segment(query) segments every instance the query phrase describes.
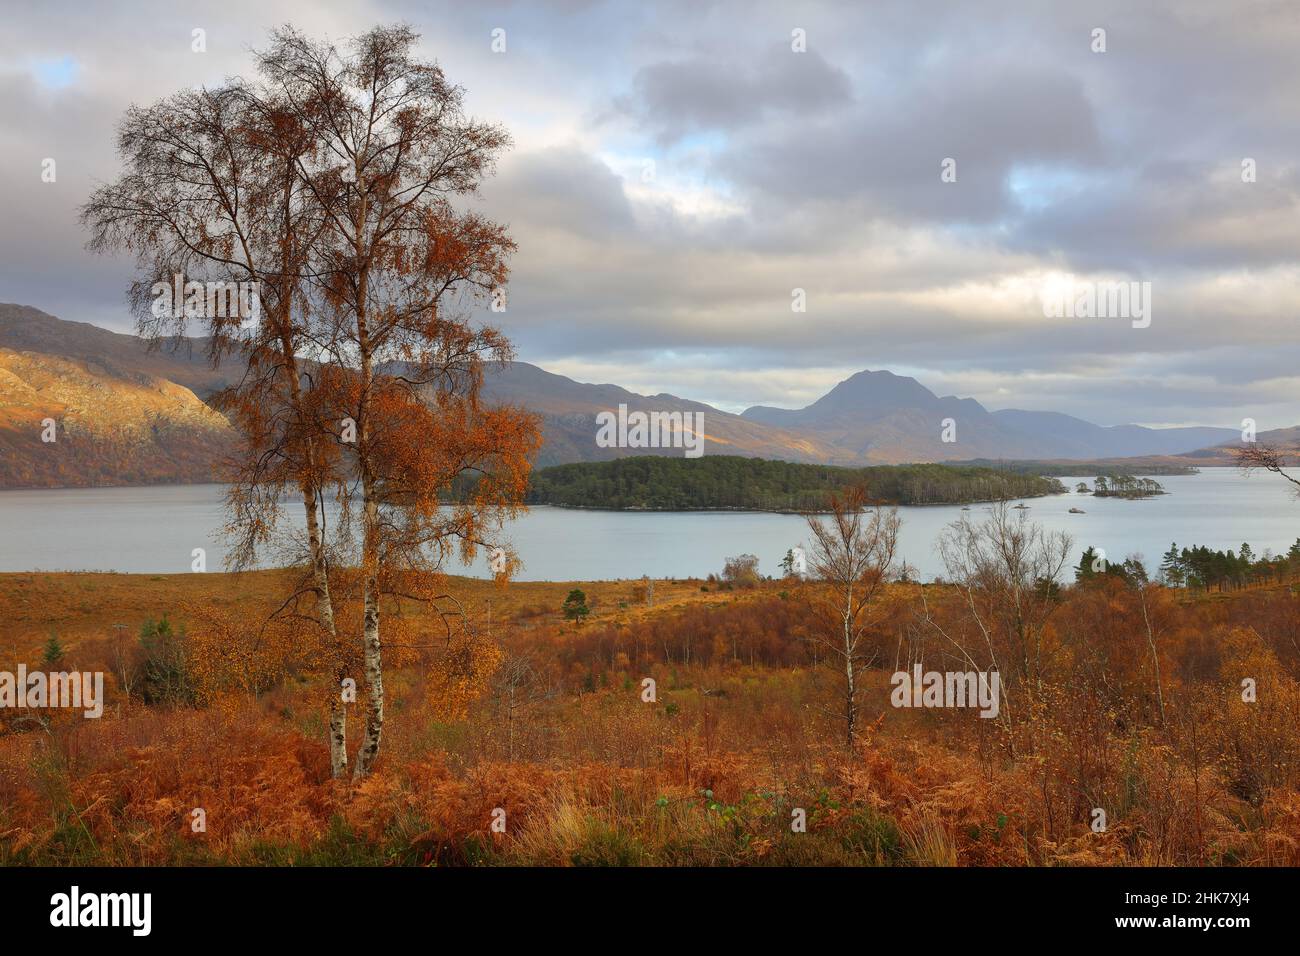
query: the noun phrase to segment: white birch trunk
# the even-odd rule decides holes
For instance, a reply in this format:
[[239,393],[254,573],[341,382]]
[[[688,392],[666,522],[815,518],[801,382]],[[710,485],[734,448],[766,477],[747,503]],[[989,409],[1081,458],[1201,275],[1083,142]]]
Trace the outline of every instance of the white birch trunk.
[[359,780],[369,772],[379,751],[384,717],[384,690],[383,686],[380,634],[379,583],[379,508],[375,499],[373,478],[367,466],[363,465],[363,511],[365,523],[363,555],[364,583],[363,663],[367,686],[367,716],[362,740],[353,769],[353,780]]

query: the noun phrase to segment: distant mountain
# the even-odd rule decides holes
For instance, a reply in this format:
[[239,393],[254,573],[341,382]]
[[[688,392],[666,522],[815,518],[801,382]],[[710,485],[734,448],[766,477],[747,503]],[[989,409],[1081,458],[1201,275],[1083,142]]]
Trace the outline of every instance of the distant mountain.
[[[747,420],[794,430],[826,441],[837,448],[834,463],[885,464],[979,458],[1016,458],[1049,457],[1030,437],[999,424],[976,400],[937,396],[914,379],[883,371],[862,371],[839,383],[819,400],[797,411],[755,405],[741,414]],[[944,441],[947,418],[953,421],[949,433],[956,441]]]
[[937,408],[944,402],[914,379],[900,376],[888,371],[862,371],[839,383],[829,392],[811,405],[799,410],[788,410],[763,406],[752,407],[743,413],[744,417],[773,424],[778,423],[794,424],[805,427],[835,423],[846,424],[882,419],[893,411]]
[[1069,447],[1070,454],[1061,453],[1059,457],[1100,458],[1182,454],[1211,445],[1225,442],[1239,436],[1239,430],[1214,427],[1181,427],[1156,429],[1135,425],[1099,426],[1063,413],[1008,409],[992,412],[994,418],[1011,428],[1044,443],[1053,442]]
[[644,396],[611,384],[584,384],[521,361],[490,370],[485,379],[485,397],[488,402],[518,404],[542,414],[544,444],[536,464],[544,466],[580,461],[599,461],[638,455],[684,455],[681,448],[601,448],[597,443],[597,415],[626,405],[629,414],[636,412],[703,413],[704,455],[723,454],[813,463],[834,461],[839,452],[825,441],[794,430],[753,422],[705,404],[666,394]]
[[[1231,438],[1238,432],[1224,428],[1188,428],[1154,429],[1133,425],[1103,427],[1061,413],[1012,410],[989,412],[976,400],[940,397],[911,378],[884,371],[862,371],[845,380],[812,405],[794,411],[755,405],[741,416],[752,421],[783,427],[825,440],[857,461],[890,463],[980,459],[1086,459],[1182,453]],[[943,440],[949,418],[952,441]]]
[[19,352],[32,352],[97,363],[110,373],[162,378],[186,387],[205,400],[228,384],[228,375],[208,364],[203,340],[193,339],[151,350],[137,336],[113,332],[90,324],[60,319],[29,306],[0,302],[0,347]]
[[[1180,455],[1178,459],[1192,465],[1219,465],[1236,463],[1235,450],[1245,447],[1239,432],[1235,432],[1232,440],[1216,445],[1198,449]],[[1256,436],[1257,444],[1279,450],[1292,466],[1300,465],[1300,425],[1260,432]]]

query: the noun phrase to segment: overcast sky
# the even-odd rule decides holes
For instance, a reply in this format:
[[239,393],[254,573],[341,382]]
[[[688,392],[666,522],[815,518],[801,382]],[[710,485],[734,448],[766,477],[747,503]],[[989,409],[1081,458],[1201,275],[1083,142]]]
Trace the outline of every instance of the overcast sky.
[[[520,358],[584,381],[613,382],[644,393],[670,392],[736,410],[758,403],[798,408],[864,367],[912,375],[938,393],[975,397],[987,406],[1067,411],[1100,423],[1291,426],[1300,419],[1300,2],[1102,2],[640,3],[403,2],[399,0],[70,3],[5,1],[0,48],[0,299],[126,331],[131,262],[89,255],[74,213],[95,183],[117,175],[112,130],[125,108],[234,74],[252,75],[250,54],[280,22],[338,41],[379,23],[407,21],[423,34],[424,53],[467,89],[470,112],[508,126],[516,145],[483,190],[482,209],[509,225],[517,241],[507,314],[492,316],[515,341]],[[1041,295],[1069,278],[1076,283],[1121,280],[1151,282],[1152,320],[1045,318]],[[57,160],[57,182],[40,180],[45,157]],[[193,29],[206,30],[206,53],[191,51]],[[941,182],[941,163],[956,160],[956,182]],[[806,312],[791,311],[794,288],[806,291]],[[492,31],[505,30],[506,52],[492,52]],[[1254,160],[1255,182],[1242,182],[1245,159]],[[1096,29],[1105,30],[1105,52],[1094,52]]]

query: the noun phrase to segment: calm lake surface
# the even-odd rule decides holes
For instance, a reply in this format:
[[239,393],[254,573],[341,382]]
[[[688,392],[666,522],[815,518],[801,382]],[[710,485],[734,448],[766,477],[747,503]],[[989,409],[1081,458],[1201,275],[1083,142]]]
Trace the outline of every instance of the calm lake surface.
[[[0,491],[0,571],[54,571],[87,570],[151,573],[190,572],[193,548],[206,548],[208,570],[222,570],[225,549],[218,535],[224,520],[221,485],[191,485],[135,488]],[[759,556],[761,572],[775,575],[786,549],[808,542],[807,528],[799,516],[758,513],[621,513],[536,507],[505,529],[525,564],[519,580],[591,580],[650,577],[703,577],[720,571],[726,558],[746,552]],[[1235,549],[1248,541],[1257,554],[1284,552],[1300,535],[1300,507],[1282,478],[1262,473],[1246,476],[1234,468],[1206,469],[1197,475],[1158,477],[1168,495],[1135,501],[1070,494],[1026,500],[1030,517],[1051,530],[1065,530],[1074,537],[1076,554],[1089,544],[1104,549],[1112,562],[1139,553],[1153,570],[1171,543]],[[961,506],[902,507],[901,555],[925,580],[944,573],[935,542],[943,527],[962,516]],[[485,558],[472,568],[448,567],[452,573],[487,575]],[[1092,476],[1060,479],[1069,489]],[[988,506],[970,505],[970,516],[977,520]],[[301,523],[301,510],[289,507],[285,513]],[[1087,511],[1081,515],[1067,513],[1071,506]]]

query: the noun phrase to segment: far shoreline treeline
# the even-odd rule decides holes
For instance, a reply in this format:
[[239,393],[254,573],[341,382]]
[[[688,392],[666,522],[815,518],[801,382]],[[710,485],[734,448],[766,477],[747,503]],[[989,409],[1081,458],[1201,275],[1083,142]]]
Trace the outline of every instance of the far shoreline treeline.
[[[1183,476],[1199,474],[1201,467],[1172,461],[1160,461],[1145,459],[1110,459],[1051,461],[1026,460],[971,459],[948,462],[949,465],[983,467],[995,470],[1049,476],[1075,477],[1089,475],[1126,476],[1130,477],[1151,476]],[[1208,467],[1234,467],[1227,465],[1209,465]]]
[[861,483],[867,487],[874,501],[887,505],[952,505],[1063,494],[1067,489],[1054,478],[981,467],[925,464],[848,467],[795,463],[755,458],[710,455],[695,459],[661,456],[636,456],[601,462],[574,463],[544,468],[532,474],[526,504],[595,510],[814,512],[825,509],[828,495]]

